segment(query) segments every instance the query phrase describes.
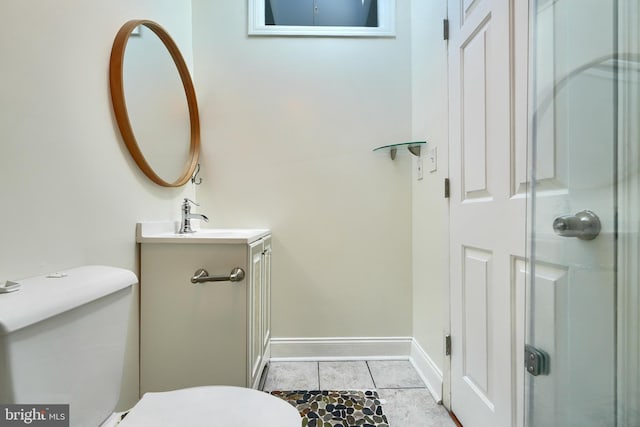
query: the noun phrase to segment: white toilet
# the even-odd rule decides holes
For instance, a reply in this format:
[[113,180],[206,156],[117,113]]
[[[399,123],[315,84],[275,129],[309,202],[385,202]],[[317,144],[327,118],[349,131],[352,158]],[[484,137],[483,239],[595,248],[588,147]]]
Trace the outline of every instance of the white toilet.
[[122,421],[113,412],[118,400],[124,360],[125,341],[133,286],[137,284],[137,278],[132,272],[122,269],[103,266],[85,266],[49,276],[40,276],[20,281],[20,289],[10,293],[0,293],[0,404],[70,404],[70,426],[84,427],[111,426],[127,427],[200,426],[247,426],[300,427],[301,419],[296,409],[285,401],[260,391],[237,387],[215,386],[197,387],[166,392],[145,394]]

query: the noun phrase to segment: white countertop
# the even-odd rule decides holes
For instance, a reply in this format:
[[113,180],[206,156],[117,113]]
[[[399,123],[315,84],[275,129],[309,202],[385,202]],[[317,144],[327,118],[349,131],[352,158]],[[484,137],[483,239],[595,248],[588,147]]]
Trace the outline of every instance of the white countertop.
[[136,227],[136,242],[141,243],[203,244],[249,244],[272,233],[269,229],[244,229],[228,228],[212,229],[207,228],[195,229],[193,233],[181,234],[177,232],[178,228],[178,223],[174,222],[147,222],[143,223],[138,223]]

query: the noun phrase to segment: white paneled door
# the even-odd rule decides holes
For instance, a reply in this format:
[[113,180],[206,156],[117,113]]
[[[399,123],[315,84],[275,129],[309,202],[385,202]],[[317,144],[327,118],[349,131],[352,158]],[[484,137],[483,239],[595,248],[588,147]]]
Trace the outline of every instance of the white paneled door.
[[518,40],[515,22],[523,15],[518,32],[527,26],[526,15],[519,12],[513,0],[449,0],[450,186],[450,273],[451,335],[450,408],[465,427],[509,427],[519,425],[517,379],[522,368],[522,320],[526,226],[526,120],[519,120],[519,114],[526,114],[526,75],[518,75],[520,60],[526,61],[526,35],[523,48],[515,53]]

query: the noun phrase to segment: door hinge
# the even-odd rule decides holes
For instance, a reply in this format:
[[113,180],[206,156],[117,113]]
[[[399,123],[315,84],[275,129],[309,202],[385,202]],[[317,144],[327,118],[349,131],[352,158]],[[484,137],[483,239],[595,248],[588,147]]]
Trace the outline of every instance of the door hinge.
[[445,338],[445,356],[450,356],[451,354],[451,337],[450,335],[446,335]]
[[547,353],[534,347],[530,345],[525,345],[525,366],[528,373],[534,376],[545,375],[549,374],[549,357]]
[[449,21],[448,19],[444,19],[443,22],[443,39],[445,40],[449,40]]
[[445,198],[449,198],[450,196],[450,182],[449,178],[445,178],[444,183],[444,196]]

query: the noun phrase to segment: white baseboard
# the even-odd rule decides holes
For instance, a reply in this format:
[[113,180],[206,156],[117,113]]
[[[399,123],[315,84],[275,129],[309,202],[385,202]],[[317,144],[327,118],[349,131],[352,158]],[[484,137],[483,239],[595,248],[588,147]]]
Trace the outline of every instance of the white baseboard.
[[312,361],[333,360],[365,360],[396,359],[405,360],[409,359],[413,339],[409,337],[333,337],[329,338],[271,338],[271,361],[277,361],[308,360]]
[[409,359],[419,374],[437,403],[442,403],[443,375],[442,372],[415,339],[412,339],[411,346],[411,350]]

